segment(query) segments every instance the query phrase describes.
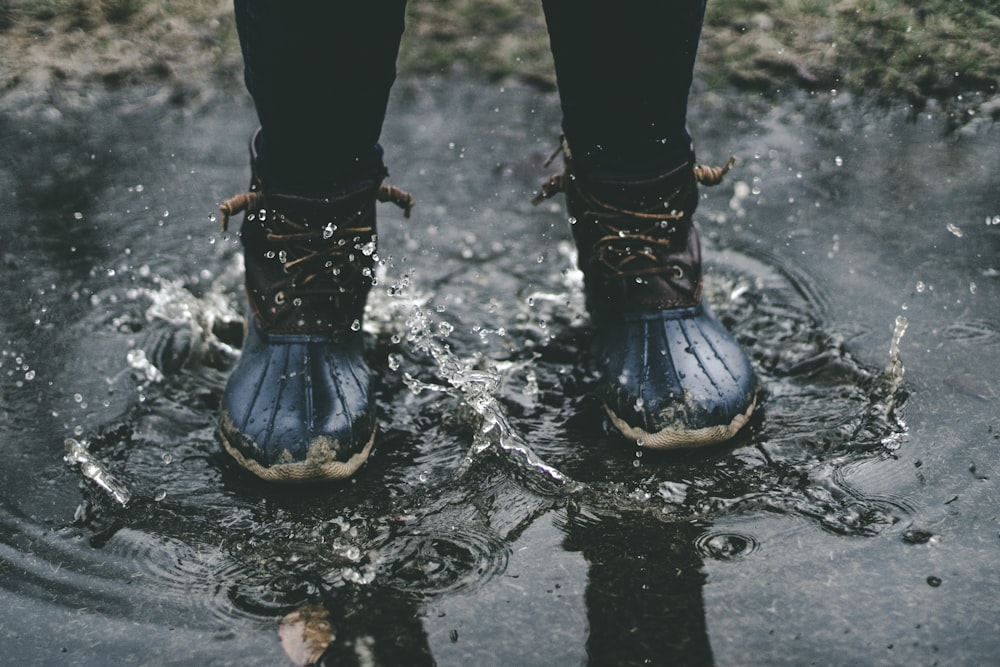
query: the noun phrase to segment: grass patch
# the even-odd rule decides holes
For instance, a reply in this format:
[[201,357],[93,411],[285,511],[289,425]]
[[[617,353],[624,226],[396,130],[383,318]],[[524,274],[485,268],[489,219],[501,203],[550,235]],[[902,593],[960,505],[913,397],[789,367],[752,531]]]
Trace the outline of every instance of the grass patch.
[[[1000,0],[709,0],[697,67],[700,79],[711,86],[732,85],[767,92],[797,87],[846,90],[922,104],[929,98],[954,99],[964,92],[996,96],[1000,82],[1000,52],[995,43],[1000,30]],[[140,80],[146,71],[175,70],[178,79],[193,86],[239,85],[239,55],[230,0],[173,0],[161,4],[147,0],[0,0],[0,47],[5,54],[6,90],[22,81],[40,81],[39,69],[69,73],[60,81],[102,81],[107,71],[132,71]],[[407,10],[407,29],[400,55],[399,70],[404,76],[461,70],[490,79],[517,78],[551,88],[556,82],[540,0],[411,0]],[[67,67],[64,54],[75,54]]]
[[996,94],[1000,80],[1000,52],[995,45],[1000,29],[997,0],[842,0],[833,3],[814,0],[709,0],[704,42],[744,43],[745,47],[724,49],[720,53],[703,49],[701,67],[728,71],[730,80],[738,84],[749,81],[764,89],[790,84],[845,89],[885,97],[908,99],[919,106],[929,97],[946,98],[969,92]]

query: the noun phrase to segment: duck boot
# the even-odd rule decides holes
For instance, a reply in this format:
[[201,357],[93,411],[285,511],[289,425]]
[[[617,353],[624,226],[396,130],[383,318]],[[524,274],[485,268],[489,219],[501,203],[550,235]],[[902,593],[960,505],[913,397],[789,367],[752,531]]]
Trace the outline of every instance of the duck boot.
[[[384,171],[377,178],[356,184],[332,198],[310,198],[271,192],[255,175],[250,191],[221,204],[224,231],[231,215],[245,211],[240,237],[244,252],[246,293],[249,301],[246,335],[241,355],[228,381],[221,402],[219,432],[223,445],[241,466],[268,481],[303,482],[348,478],[366,461],[372,449],[376,430],[375,408],[369,389],[370,372],[363,355],[362,317],[376,262],[376,201],[394,201],[409,213],[413,200],[406,193],[382,183]],[[251,162],[256,159],[251,141]]]
[[719,183],[733,161],[721,168],[696,165],[693,154],[684,165],[653,179],[638,182],[595,179],[574,173],[572,155],[563,143],[565,170],[546,181],[535,202],[564,192],[580,268],[584,274],[586,302],[595,330],[595,355],[602,377],[598,390],[610,423],[628,439],[650,449],[687,449],[730,440],[748,422],[757,402],[757,382],[747,355],[725,328],[714,318],[704,300],[699,236],[691,217],[698,203],[698,183],[713,185]]

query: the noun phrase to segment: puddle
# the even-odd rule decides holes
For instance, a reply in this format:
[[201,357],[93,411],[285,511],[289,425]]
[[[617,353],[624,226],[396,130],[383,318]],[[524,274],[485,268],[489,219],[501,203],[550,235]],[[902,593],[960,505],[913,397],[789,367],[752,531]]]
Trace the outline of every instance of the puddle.
[[[86,664],[113,655],[128,663],[144,643],[125,631],[141,622],[148,646],[170,647],[177,660],[301,665],[322,654],[324,663],[641,661],[669,655],[690,663],[793,662],[805,654],[870,662],[921,661],[939,652],[963,663],[992,653],[991,639],[954,635],[952,619],[989,608],[988,584],[995,581],[997,526],[983,505],[996,496],[997,386],[989,372],[1000,360],[995,312],[1000,234],[988,175],[997,171],[996,131],[973,138],[943,135],[941,123],[840,107],[829,120],[809,101],[770,111],[707,95],[701,155],[745,154],[731,184],[708,192],[699,214],[709,263],[706,290],[715,312],[749,350],[767,393],[761,414],[736,444],[695,455],[663,455],[606,432],[590,392],[596,378],[585,362],[590,336],[562,206],[530,207],[558,122],[556,99],[530,90],[428,80],[400,89],[384,137],[395,183],[415,192],[413,220],[382,208],[379,277],[365,322],[382,429],[374,455],[355,480],[326,487],[274,488],[250,479],[221,453],[214,436],[215,410],[242,337],[239,247],[209,220],[213,204],[242,186],[250,110],[240,106],[164,121],[152,137],[148,118],[117,116],[112,128],[87,115],[50,128],[3,121],[2,137],[17,159],[0,176],[4,209],[0,339],[0,434],[7,454],[0,511],[0,594],[25,611],[13,625],[16,656],[40,662],[65,653]],[[885,186],[862,180],[893,152]],[[969,174],[947,188],[932,172]],[[77,631],[42,638],[74,616]],[[475,126],[472,114],[502,122]]]

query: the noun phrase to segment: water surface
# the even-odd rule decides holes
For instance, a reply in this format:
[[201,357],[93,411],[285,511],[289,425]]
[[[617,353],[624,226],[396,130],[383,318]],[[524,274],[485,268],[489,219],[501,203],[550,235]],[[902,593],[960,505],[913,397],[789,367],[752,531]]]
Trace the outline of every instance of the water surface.
[[366,322],[381,418],[378,448],[361,474],[344,484],[287,489],[260,484],[227,460],[214,439],[215,410],[242,336],[239,246],[212,221],[214,205],[246,186],[251,109],[241,103],[190,113],[131,104],[47,120],[11,117],[0,120],[0,140],[9,159],[0,170],[0,308],[0,447],[0,593],[7,609],[0,636],[18,664],[295,664],[322,653],[325,663],[403,664],[804,664],[983,664],[995,659],[999,534],[997,508],[1000,210],[995,190],[1000,134],[986,122],[949,135],[946,120],[844,101],[786,100],[776,105],[736,95],[700,94],[690,122],[704,162],[740,161],[724,185],[707,190],[698,215],[708,262],[707,289],[713,308],[749,350],[767,391],[762,415],[737,443],[694,456],[658,455],[606,432],[589,391],[596,379],[585,361],[590,337],[562,203],[529,206],[558,133],[558,101],[535,90],[456,80],[426,80],[398,87],[384,137],[393,182],[415,193],[414,218],[381,208],[379,277]]

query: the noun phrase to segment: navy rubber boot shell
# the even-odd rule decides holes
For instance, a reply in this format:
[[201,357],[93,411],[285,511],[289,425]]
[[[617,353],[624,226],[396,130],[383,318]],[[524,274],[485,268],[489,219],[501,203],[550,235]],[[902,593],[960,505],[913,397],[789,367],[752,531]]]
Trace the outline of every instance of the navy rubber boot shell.
[[623,436],[649,449],[692,448],[726,441],[735,436],[750,418],[756,403],[756,381],[750,362],[740,346],[702,303],[692,308],[668,309],[646,313],[627,313],[598,321],[594,355],[603,379],[599,391],[609,421]]
[[354,473],[367,459],[374,443],[376,428],[375,409],[369,394],[369,370],[364,358],[362,332],[347,331],[337,335],[267,334],[250,315],[247,335],[240,359],[230,377],[222,400],[220,430],[224,447],[242,466],[261,478],[272,481],[309,481],[346,478]]
[[[268,481],[305,482],[347,478],[368,459],[375,439],[376,421],[361,325],[367,295],[373,283],[376,251],[375,202],[392,201],[409,212],[413,202],[407,193],[382,183],[385,169],[374,179],[354,184],[333,197],[315,198],[269,192],[255,175],[250,191],[221,204],[224,230],[230,216],[245,210],[240,236],[244,252],[248,303],[247,330],[243,350],[224,391],[220,408],[219,435],[225,449],[243,468]],[[251,141],[251,163],[257,161]]]
[[740,345],[712,315],[704,300],[699,236],[691,218],[698,202],[698,183],[716,185],[730,167],[712,168],[696,165],[693,153],[687,163],[665,174],[643,181],[623,180],[577,173],[565,141],[562,147],[566,170],[547,180],[535,202],[564,192],[580,268],[584,275],[586,304],[596,331],[594,357],[602,377],[597,391],[611,424],[627,438],[650,449],[681,449],[705,446],[730,440],[748,423],[757,403],[757,382],[750,361]]

